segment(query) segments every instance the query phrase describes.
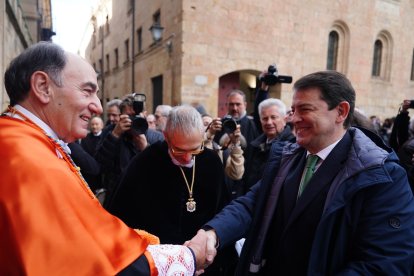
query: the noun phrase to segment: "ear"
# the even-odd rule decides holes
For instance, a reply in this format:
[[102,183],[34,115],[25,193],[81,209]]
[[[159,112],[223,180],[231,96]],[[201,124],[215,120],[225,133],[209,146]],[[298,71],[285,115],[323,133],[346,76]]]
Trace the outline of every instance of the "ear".
[[337,122],[343,123],[345,121],[349,114],[350,108],[350,104],[348,102],[344,101],[342,101],[337,107],[338,113]]
[[31,86],[31,90],[33,91],[35,96],[39,101],[43,103],[47,103],[50,101],[51,95],[51,89],[50,85],[51,81],[49,77],[46,72],[40,71],[36,71],[32,74],[30,82]]

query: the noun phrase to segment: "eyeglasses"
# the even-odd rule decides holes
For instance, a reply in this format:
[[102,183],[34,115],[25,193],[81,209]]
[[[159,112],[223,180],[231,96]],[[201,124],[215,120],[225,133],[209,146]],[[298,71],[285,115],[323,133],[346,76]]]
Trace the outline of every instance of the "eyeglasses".
[[190,151],[180,150],[174,149],[174,148],[170,143],[170,149],[172,154],[178,156],[180,156],[188,154],[193,155],[197,155],[204,151],[204,141],[202,141],[200,147],[198,149]]

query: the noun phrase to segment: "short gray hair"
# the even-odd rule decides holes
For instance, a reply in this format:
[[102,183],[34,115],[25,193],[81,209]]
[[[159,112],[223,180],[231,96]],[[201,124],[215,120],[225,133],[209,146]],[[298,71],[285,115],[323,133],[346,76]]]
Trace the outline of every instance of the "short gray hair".
[[159,105],[157,106],[155,111],[157,111],[157,109],[160,113],[161,111],[161,115],[166,116],[168,116],[172,108],[170,105]]
[[109,108],[113,106],[117,106],[119,109],[119,107],[122,102],[122,100],[120,99],[114,99],[108,102],[107,103],[107,108]]
[[262,110],[265,108],[271,107],[272,106],[276,106],[278,109],[279,114],[282,116],[286,116],[286,106],[281,100],[273,98],[269,98],[261,102],[258,107],[259,115],[261,119],[262,115]]
[[168,118],[166,123],[165,132],[168,138],[172,136],[173,134],[178,133],[183,134],[187,134],[191,133],[195,131],[199,131],[201,135],[204,133],[204,127],[202,119],[200,114],[194,107],[187,105],[183,105],[179,106],[173,107],[169,113]]
[[232,96],[237,95],[243,96],[242,97],[244,102],[246,102],[246,95],[243,91],[236,89],[234,89],[230,91],[227,95],[227,99]]

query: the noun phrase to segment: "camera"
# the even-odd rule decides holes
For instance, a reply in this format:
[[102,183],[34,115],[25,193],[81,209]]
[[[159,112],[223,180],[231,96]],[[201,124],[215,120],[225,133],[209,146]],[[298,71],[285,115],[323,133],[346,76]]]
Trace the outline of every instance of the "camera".
[[222,118],[222,129],[225,133],[229,134],[234,132],[237,128],[238,122],[229,115],[226,115],[226,116]]
[[269,65],[266,75],[260,78],[260,81],[264,82],[267,85],[271,86],[276,84],[277,83],[290,83],[292,82],[292,78],[291,76],[287,76],[279,75],[275,64],[271,64],[273,65]]
[[137,135],[141,134],[145,134],[147,132],[148,126],[147,120],[140,115],[140,114],[144,109],[144,104],[146,100],[146,96],[144,94],[134,93],[132,94],[133,98],[133,109],[135,113],[135,115],[134,116],[130,116],[130,118],[132,122],[131,126],[131,130]]
[[408,108],[413,109],[414,109],[414,100],[411,100]]

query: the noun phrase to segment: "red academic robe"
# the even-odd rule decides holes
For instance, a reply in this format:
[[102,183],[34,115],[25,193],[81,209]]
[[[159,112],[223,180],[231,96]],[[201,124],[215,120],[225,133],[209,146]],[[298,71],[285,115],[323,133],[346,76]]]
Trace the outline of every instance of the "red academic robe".
[[145,253],[150,264],[152,274],[157,274],[152,258],[146,253],[147,241],[117,218],[106,212],[76,172],[76,168],[67,160],[59,158],[56,152],[58,146],[39,129],[28,122],[1,116],[0,124],[0,274],[5,275],[114,275]]

